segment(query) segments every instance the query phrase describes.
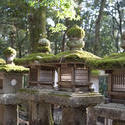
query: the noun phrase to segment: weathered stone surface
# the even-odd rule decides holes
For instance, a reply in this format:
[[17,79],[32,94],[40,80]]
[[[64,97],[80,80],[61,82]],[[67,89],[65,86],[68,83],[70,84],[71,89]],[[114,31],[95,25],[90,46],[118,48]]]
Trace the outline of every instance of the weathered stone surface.
[[19,98],[21,100],[33,100],[31,101],[36,100],[34,101],[39,102],[43,100],[44,101],[47,103],[54,104],[62,105],[66,106],[75,107],[85,106],[86,107],[91,105],[95,105],[102,102],[103,100],[103,96],[98,93],[80,93],[68,92],[58,91],[51,89],[53,90],[47,89],[41,89],[43,90],[35,89],[25,89],[27,90],[23,90],[23,92],[21,92],[17,93],[17,98]]
[[94,109],[93,107],[88,107],[87,111],[88,109],[88,114],[87,112],[88,116],[87,121],[87,125],[96,125],[96,119],[97,119],[95,114]]
[[30,120],[29,118],[29,124],[32,125],[49,125],[50,121],[51,109],[51,105],[49,104],[43,103],[45,102],[38,103],[31,101],[29,101],[29,116]]
[[3,125],[17,125],[17,106],[15,105],[4,105],[3,119]]
[[67,107],[63,107],[62,116],[62,125],[86,125],[86,109],[83,109],[83,107],[75,108]]
[[101,116],[109,119],[124,120],[125,120],[125,105],[123,104],[113,103],[110,103],[106,104],[101,104],[97,106],[94,107],[94,111],[96,115],[97,116]]
[[20,103],[20,101],[17,97],[16,94],[0,94],[0,104],[6,104],[4,105],[12,104],[16,104]]

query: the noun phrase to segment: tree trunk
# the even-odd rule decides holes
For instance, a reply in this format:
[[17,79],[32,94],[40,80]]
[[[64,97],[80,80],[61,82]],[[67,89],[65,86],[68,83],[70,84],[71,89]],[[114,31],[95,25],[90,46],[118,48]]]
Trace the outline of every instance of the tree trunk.
[[36,52],[37,50],[38,45],[38,41],[40,37],[40,34],[44,35],[45,37],[46,33],[46,7],[41,7],[37,9],[33,9],[31,14],[29,18],[29,22],[30,28],[29,27],[30,31],[30,36],[31,48],[31,52]]
[[99,48],[99,47],[100,43],[99,45],[100,39],[100,34],[101,22],[103,15],[104,8],[105,6],[106,0],[102,0],[101,3],[98,17],[96,21],[95,28],[95,39],[94,52],[96,54],[98,54]]

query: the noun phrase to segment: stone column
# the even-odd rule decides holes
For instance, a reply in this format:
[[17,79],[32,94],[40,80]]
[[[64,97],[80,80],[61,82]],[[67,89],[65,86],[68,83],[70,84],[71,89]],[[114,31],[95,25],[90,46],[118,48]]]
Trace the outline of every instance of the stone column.
[[82,107],[75,108],[73,107],[63,107],[62,114],[62,125],[86,125],[86,109]]
[[3,115],[3,125],[17,125],[17,105],[4,105],[4,109],[2,110],[4,110]]
[[38,102],[30,102],[29,113],[29,121],[30,125],[49,125],[50,123],[51,121],[52,123],[51,110],[51,105],[44,102],[36,103]]
[[88,108],[87,112],[88,111],[87,115],[88,113],[87,120],[87,125],[96,125],[96,122],[97,118],[95,113],[93,107],[88,107]]

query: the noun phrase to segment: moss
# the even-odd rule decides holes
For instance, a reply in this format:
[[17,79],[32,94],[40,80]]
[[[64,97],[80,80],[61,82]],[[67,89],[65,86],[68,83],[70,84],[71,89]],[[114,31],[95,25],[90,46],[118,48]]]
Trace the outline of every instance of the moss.
[[22,93],[35,94],[39,91],[36,90],[28,89],[23,88],[25,89],[20,89],[19,92]]
[[37,48],[38,52],[46,53],[51,51],[51,48],[48,46],[42,46]]
[[115,53],[113,54],[109,55],[111,56],[107,56],[100,60],[95,60],[91,62],[90,61],[90,65],[91,65],[96,68],[101,69],[108,69],[121,68],[125,67],[125,53]]
[[85,51],[73,50],[75,51],[70,51],[62,52],[56,55],[43,53],[37,53],[31,54],[23,58],[21,58],[15,59],[15,63],[18,65],[27,65],[31,63],[33,63],[33,61],[38,61],[40,63],[58,63],[65,62],[63,63],[68,62],[81,62],[86,64],[87,65],[91,64],[90,62],[94,60],[100,59],[101,58],[94,55],[91,53]]
[[78,38],[84,38],[85,34],[85,31],[77,25],[76,25],[72,27],[67,31],[67,36],[70,38],[75,38],[73,37]]
[[0,71],[4,72],[2,71],[9,72],[14,72],[19,73],[17,72],[21,73],[23,72],[24,73],[29,71],[29,69],[27,68],[22,67],[24,66],[17,66],[13,64],[9,64],[5,65],[0,65]]
[[61,94],[53,93],[49,93],[49,95],[54,96],[67,97],[72,97],[70,95],[66,94]]
[[86,64],[90,61],[94,59],[100,59],[100,57],[98,57],[91,53],[86,51],[75,50],[73,51],[68,51],[57,54],[56,57],[55,61],[64,62],[82,62]]
[[11,55],[16,55],[16,50],[10,47],[7,48],[3,51],[4,55],[8,56]]
[[44,62],[42,63],[47,62],[50,60],[52,59],[50,58],[54,58],[54,55],[53,54],[41,53],[32,53],[34,54],[30,54],[22,58],[17,58],[13,61],[18,65],[27,65],[33,62],[34,61]]
[[92,70],[91,73],[92,76],[98,76],[99,74],[99,70]]
[[6,64],[5,60],[4,60],[0,58],[0,65]]

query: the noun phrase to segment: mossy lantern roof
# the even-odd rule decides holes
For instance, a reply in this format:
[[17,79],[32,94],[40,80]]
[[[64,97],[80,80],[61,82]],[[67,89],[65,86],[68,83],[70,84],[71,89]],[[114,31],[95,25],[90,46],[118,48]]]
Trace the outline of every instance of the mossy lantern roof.
[[14,64],[6,64],[5,60],[1,58],[0,59],[0,72],[5,72],[10,73],[8,72],[19,73],[25,73],[29,72],[29,69],[22,66],[18,66]]
[[42,53],[34,53],[19,59],[20,58],[15,59],[15,63],[19,65],[28,65],[32,64],[36,62],[39,64],[48,64],[46,63],[51,64],[55,64],[59,63],[57,64],[64,63],[83,63],[88,66],[90,66],[94,60],[101,59],[100,57],[96,56],[95,55],[91,53],[86,51],[74,50],[72,51],[67,51],[59,53],[57,55]]
[[124,52],[122,53],[114,53],[108,56],[106,56],[100,60],[96,60],[93,62],[92,63],[93,67],[97,68],[98,69],[102,69],[109,70],[116,69],[125,68],[125,53]]
[[22,66],[18,66],[13,64],[3,64],[5,65],[0,65],[0,72],[13,73],[25,73],[29,72],[29,68],[26,68]]

